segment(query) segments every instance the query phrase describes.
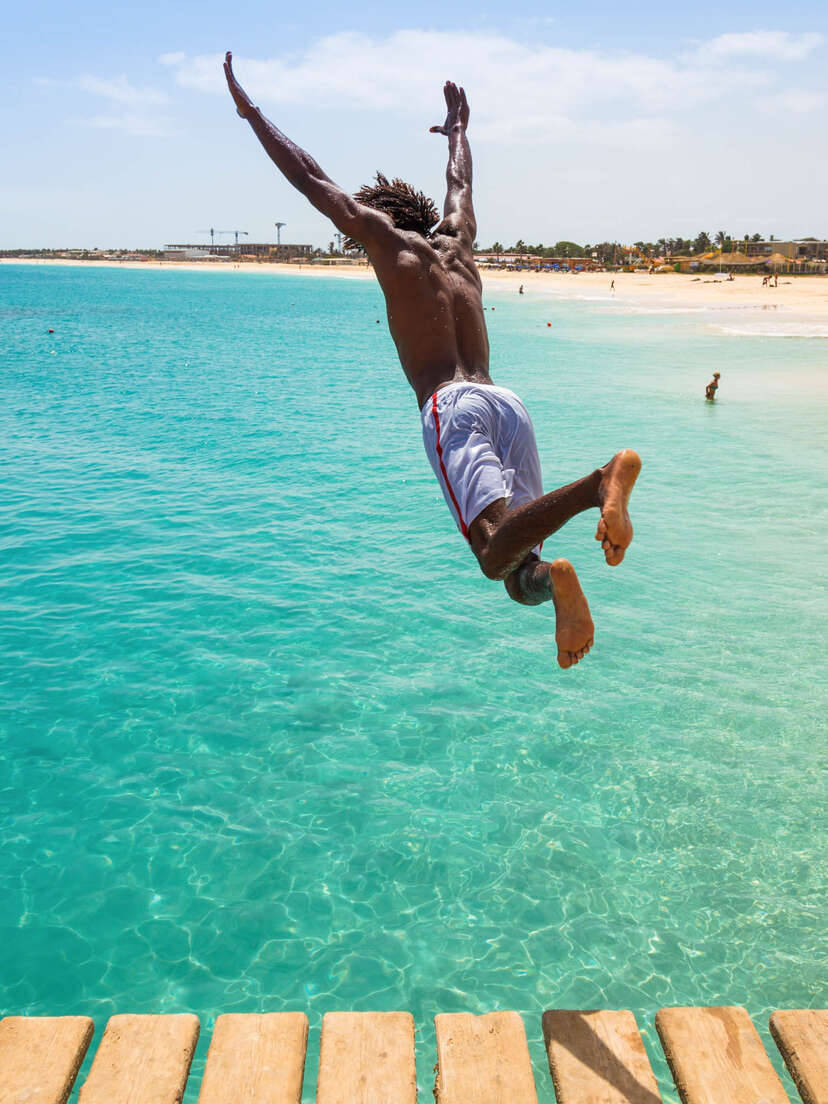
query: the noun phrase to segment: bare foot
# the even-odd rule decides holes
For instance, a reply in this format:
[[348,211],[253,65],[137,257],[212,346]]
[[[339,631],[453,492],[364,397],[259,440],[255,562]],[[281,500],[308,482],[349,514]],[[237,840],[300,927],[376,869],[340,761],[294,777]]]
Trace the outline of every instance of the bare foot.
[[633,537],[633,529],[627,509],[628,500],[641,468],[641,459],[633,449],[624,449],[616,454],[605,468],[600,490],[601,504],[601,516],[594,539],[601,541],[607,564],[614,566],[620,564]]
[[594,628],[587,601],[572,565],[566,559],[558,559],[548,566],[553,590],[552,598],[556,614],[556,642],[558,646],[558,663],[564,669],[578,663],[588,653],[594,642]]

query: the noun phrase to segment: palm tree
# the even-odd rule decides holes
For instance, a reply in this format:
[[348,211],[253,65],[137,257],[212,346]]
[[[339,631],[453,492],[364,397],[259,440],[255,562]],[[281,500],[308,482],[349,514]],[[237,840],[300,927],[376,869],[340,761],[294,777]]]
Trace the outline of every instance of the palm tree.
[[715,242],[719,247],[722,252],[724,245],[727,239],[727,235],[725,231],[719,230],[715,236]]

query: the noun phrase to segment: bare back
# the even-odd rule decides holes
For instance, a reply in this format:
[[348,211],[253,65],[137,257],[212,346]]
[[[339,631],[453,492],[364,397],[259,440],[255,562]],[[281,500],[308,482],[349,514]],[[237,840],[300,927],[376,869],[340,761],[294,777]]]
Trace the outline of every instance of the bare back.
[[386,298],[388,323],[403,368],[421,406],[443,384],[465,380],[490,384],[488,340],[481,299],[482,283],[472,255],[476,228],[472,199],[472,161],[466,131],[470,114],[464,90],[447,80],[444,89],[447,111],[445,122],[429,129],[449,138],[449,159],[446,172],[447,188],[442,221],[426,235],[397,227],[389,215],[357,201],[333,182],[310,155],[294,143],[261,114],[238,83],[232,69],[232,56],[228,51],[224,67],[229,89],[239,114],[248,121],[268,154],[286,178],[345,234],[364,245]]
[[406,376],[421,407],[433,392],[446,383],[465,380],[491,384],[489,373],[489,345],[482,305],[480,277],[470,248],[464,238],[442,230],[442,222],[428,240],[415,232],[396,230],[368,251],[385,296],[389,328]]

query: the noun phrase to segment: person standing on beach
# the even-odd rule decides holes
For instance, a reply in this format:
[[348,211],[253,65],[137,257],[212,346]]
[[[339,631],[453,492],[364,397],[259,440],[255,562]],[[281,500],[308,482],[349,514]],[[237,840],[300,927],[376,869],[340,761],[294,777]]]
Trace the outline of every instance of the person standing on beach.
[[642,464],[633,449],[623,449],[605,464],[565,487],[543,494],[540,464],[531,420],[518,396],[493,384],[489,372],[489,346],[482,304],[482,282],[472,253],[477,227],[472,201],[472,161],[467,135],[469,108],[464,91],[451,82],[445,83],[446,121],[429,129],[448,138],[447,191],[441,220],[433,202],[406,183],[377,174],[376,182],[351,196],[333,182],[310,155],[296,145],[265,118],[236,81],[229,51],[223,68],[238,114],[248,121],[271,159],[290,182],[346,236],[346,249],[358,244],[365,248],[385,296],[389,328],[404,371],[420,406],[425,449],[452,515],[487,578],[503,581],[511,599],[528,606],[554,602],[559,666],[566,668],[578,663],[594,645],[594,627],[586,598],[570,561],[559,557],[550,563],[540,559],[541,544],[576,515],[592,507],[601,510],[595,537],[601,543],[607,565],[620,565],[634,535],[626,505]]

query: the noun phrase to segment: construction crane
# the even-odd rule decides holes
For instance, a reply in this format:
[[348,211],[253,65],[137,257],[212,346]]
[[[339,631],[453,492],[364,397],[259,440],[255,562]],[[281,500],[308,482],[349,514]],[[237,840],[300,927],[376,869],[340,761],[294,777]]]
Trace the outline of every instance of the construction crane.
[[214,245],[214,237],[216,232],[212,227],[208,230],[202,230],[197,232],[200,234],[209,234],[211,239],[211,249]]
[[287,224],[284,222],[277,221],[275,224],[277,231],[277,250],[281,243],[280,238],[280,234],[281,228]]
[[249,232],[237,230],[220,230],[215,233],[222,234],[235,234],[235,244],[238,248],[239,240],[239,235],[249,236],[248,233]]

